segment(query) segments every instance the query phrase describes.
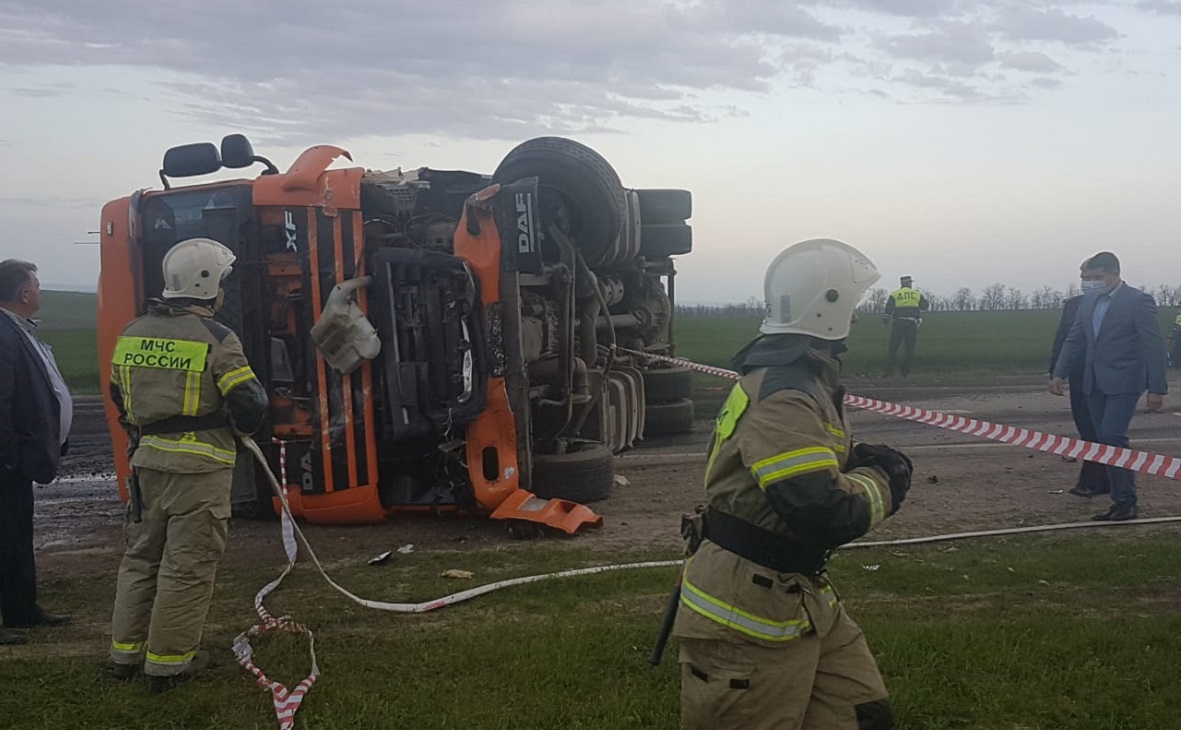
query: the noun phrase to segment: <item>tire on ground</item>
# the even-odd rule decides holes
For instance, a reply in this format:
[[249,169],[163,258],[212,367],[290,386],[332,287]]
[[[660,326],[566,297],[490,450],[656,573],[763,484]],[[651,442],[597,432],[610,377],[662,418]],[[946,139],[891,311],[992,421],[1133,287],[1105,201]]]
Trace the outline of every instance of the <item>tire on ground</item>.
[[657,225],[641,225],[640,234],[640,253],[649,259],[654,259],[691,253],[692,247],[692,229],[688,224],[682,223]]
[[[552,201],[553,191],[559,192],[575,205],[568,232],[574,238],[589,266],[611,265],[616,259],[616,242],[626,215],[627,206],[624,189],[616,172],[605,159],[592,149],[572,140],[559,137],[540,137],[523,142],[508,153],[493,174],[493,182],[505,183],[529,177],[539,177],[539,192],[542,212],[548,208],[547,199]],[[552,222],[542,219],[543,228]]]
[[643,375],[645,394],[645,401],[649,404],[658,404],[688,398],[692,395],[692,386],[693,378],[692,373],[688,368],[680,367],[653,369],[642,371]]
[[639,198],[639,205],[642,224],[672,224],[684,221],[692,216],[692,200],[690,191],[678,189],[641,189],[636,191]]
[[564,499],[585,504],[609,497],[614,483],[614,457],[609,448],[601,444],[582,444],[579,450],[560,455],[548,455],[534,454],[531,491],[540,499]]
[[694,413],[693,402],[685,398],[667,403],[646,405],[645,437],[686,433],[692,430],[694,423]]

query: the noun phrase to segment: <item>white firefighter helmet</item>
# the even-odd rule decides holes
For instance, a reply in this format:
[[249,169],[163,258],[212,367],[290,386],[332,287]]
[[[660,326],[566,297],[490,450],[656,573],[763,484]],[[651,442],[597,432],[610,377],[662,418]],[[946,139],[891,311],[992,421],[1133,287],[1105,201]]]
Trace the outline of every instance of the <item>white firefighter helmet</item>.
[[876,267],[862,252],[840,241],[829,239],[812,239],[791,246],[780,253],[769,266],[765,279],[766,316],[759,330],[764,334],[795,333],[827,340],[841,340],[848,336],[855,309],[864,294],[880,277]]
[[221,282],[230,272],[236,257],[227,247],[216,241],[205,238],[191,238],[175,244],[165,255],[162,264],[165,285],[162,294],[165,299],[186,298],[201,300],[211,300],[217,297]]

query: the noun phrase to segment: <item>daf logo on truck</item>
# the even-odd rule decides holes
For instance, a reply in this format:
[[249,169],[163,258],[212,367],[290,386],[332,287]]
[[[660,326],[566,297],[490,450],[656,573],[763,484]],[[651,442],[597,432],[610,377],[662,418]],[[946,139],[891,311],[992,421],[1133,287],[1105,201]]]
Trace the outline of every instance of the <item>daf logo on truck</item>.
[[532,195],[525,193],[516,193],[516,201],[518,240],[518,251],[523,254],[536,252],[536,246],[533,225],[533,208]]

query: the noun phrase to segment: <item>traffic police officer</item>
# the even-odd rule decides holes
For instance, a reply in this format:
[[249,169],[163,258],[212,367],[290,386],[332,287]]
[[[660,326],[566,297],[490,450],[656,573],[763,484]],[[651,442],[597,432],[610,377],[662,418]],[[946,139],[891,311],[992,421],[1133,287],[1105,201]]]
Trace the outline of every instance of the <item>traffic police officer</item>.
[[765,281],[767,314],[758,337],[735,356],[734,365],[742,373],[717,418],[706,469],[705,486],[708,504],[688,534],[691,552],[682,574],[680,606],[673,633],[681,639],[682,727],[694,730],[883,730],[895,727],[886,689],[861,630],[847,614],[828,580],[824,565],[832,550],[861,536],[898,509],[909,487],[912,469],[906,456],[885,446],[853,445],[846,422],[838,371],[857,302],[880,275],[861,252],[839,241],[818,238],[783,250],[768,269]]
[[153,691],[163,690],[201,670],[208,656],[198,651],[213,588],[216,569],[226,543],[232,477],[236,456],[235,433],[249,434],[261,427],[267,408],[266,394],[247,361],[237,335],[212,318],[223,297],[221,283],[231,271],[235,256],[222,244],[202,237],[182,241],[167,252],[162,263],[165,283],[161,300],[150,300],[147,313],[129,324],[118,339],[113,357],[110,392],[130,437],[134,475],[125,529],[126,549],[119,571],[112,623],[111,670],[117,678],[130,678],[142,666]]
[[912,287],[912,277],[903,275],[900,279],[900,288],[891,293],[886,304],[885,315],[893,321],[889,342],[887,375],[892,374],[895,367],[897,352],[901,344],[904,349],[903,358],[900,369],[903,376],[908,376],[917,340],[917,330],[921,322],[921,313],[928,310],[929,302],[922,293]]

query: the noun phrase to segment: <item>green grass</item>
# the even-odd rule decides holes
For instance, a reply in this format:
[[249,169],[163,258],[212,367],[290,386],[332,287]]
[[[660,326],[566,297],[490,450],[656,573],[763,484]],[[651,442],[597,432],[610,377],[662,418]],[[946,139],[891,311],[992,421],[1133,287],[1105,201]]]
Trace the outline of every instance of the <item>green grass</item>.
[[[1038,375],[1046,373],[1053,339],[1061,314],[1059,310],[1026,310],[1016,311],[939,312],[926,315],[919,330],[912,376],[930,381],[989,375]],[[729,367],[731,358],[745,344],[758,334],[759,319],[695,318],[677,319],[677,351],[679,356],[712,365]],[[865,315],[855,324],[847,342],[849,350],[845,358],[846,374],[855,376],[859,374],[880,375],[886,369],[889,331],[879,316]],[[1162,331],[1167,338],[1176,310],[1165,307],[1159,315]]]
[[53,348],[55,360],[63,376],[74,394],[94,394],[100,392],[96,333],[93,329],[38,329],[38,336]]
[[[1181,651],[1181,617],[1175,610],[1181,545],[1170,530],[1146,535],[1122,529],[1119,533],[1097,533],[843,552],[834,559],[833,576],[850,611],[865,630],[892,695],[901,728],[925,730],[940,728],[1121,730],[1174,727],[1181,686],[1175,679],[1175,658]],[[660,668],[645,662],[674,573],[672,569],[624,572],[517,587],[422,616],[393,615],[358,608],[328,589],[304,564],[267,603],[275,611],[289,611],[315,630],[323,675],[299,715],[300,728],[675,728],[679,685],[674,641]],[[274,722],[268,698],[232,660],[227,648],[236,632],[252,623],[250,599],[280,563],[277,546],[270,566],[222,568],[206,641],[220,663],[205,678],[175,690],[164,700],[146,694],[140,683],[118,684],[102,679],[97,664],[104,652],[103,626],[112,597],[113,566],[81,576],[43,574],[43,594],[49,605],[75,611],[82,627],[34,631],[34,651],[0,652],[0,716],[10,728],[271,728]],[[470,585],[436,577],[443,568],[457,567],[476,571],[476,583],[605,561],[629,562],[673,555],[591,553],[545,542],[496,551],[415,553],[379,569],[355,559],[335,561],[335,574],[345,585],[369,598],[423,601]],[[275,678],[293,684],[307,672],[306,644],[290,636],[256,642],[258,663]]]
[[[1060,315],[1059,310],[929,313],[920,329],[911,379],[923,382],[978,382],[983,378],[1045,374],[1049,352]],[[72,389],[81,393],[99,393],[96,346],[94,340],[95,294],[47,291],[43,295],[41,326],[43,337],[55,347],[55,354]],[[728,368],[733,355],[757,334],[759,319],[680,317],[676,324],[677,355],[699,362]],[[877,316],[864,316],[855,324],[848,342],[845,371],[847,377],[880,376],[886,369],[889,331]],[[719,387],[716,377],[698,376],[697,389],[708,402],[713,389]],[[1172,308],[1161,308],[1159,320],[1166,337],[1177,311]]]
[[97,318],[96,306],[97,296],[92,293],[57,291],[44,291],[42,295],[41,308],[36,316],[40,321],[40,329],[45,330],[95,330]]

